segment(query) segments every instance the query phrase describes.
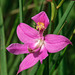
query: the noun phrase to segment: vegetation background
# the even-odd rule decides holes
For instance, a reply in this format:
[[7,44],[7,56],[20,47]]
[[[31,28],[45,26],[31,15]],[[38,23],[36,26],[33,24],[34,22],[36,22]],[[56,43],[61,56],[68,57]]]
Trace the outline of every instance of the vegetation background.
[[[19,75],[75,75],[75,4],[74,4],[75,2],[71,0],[52,0],[52,2],[48,2],[47,0],[0,0],[0,75],[16,75],[17,71],[18,71],[20,62],[23,60],[26,55],[14,55],[10,53],[6,50],[6,47],[12,43],[21,43],[18,38],[16,34],[16,29],[19,23],[22,22],[26,23],[31,26],[35,28],[35,24],[31,19],[31,17],[42,11],[45,11],[47,14],[50,20],[50,24],[44,34],[44,35],[47,34],[51,33],[52,34],[60,34],[65,36],[71,40],[73,44],[72,46],[70,45],[69,45],[64,49],[61,51],[57,53],[49,54],[49,58],[48,56],[44,61],[43,64],[39,64],[41,63],[39,62],[34,66],[33,67],[26,70],[20,73]],[[58,5],[59,7],[60,8],[56,9]]]

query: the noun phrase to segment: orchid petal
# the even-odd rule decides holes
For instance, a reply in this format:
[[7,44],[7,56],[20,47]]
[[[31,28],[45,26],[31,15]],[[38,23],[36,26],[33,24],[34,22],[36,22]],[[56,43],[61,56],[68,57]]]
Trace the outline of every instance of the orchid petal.
[[46,29],[49,23],[49,20],[46,13],[43,11],[38,14],[32,17],[31,19],[35,21],[36,23],[41,22],[45,24],[45,27]]
[[39,53],[37,52],[35,53],[31,53],[25,57],[25,58],[21,63],[19,67],[19,69],[17,73],[17,74],[24,70],[25,70],[33,66],[39,61],[39,56],[38,58]]
[[18,37],[20,40],[21,41],[24,43],[26,43],[33,42],[35,38],[36,39],[39,38],[39,32],[35,29],[31,27],[24,23],[20,23],[17,28],[17,33]]
[[27,45],[23,44],[16,43],[9,45],[6,49],[11,53],[12,53],[16,55],[20,54],[29,53],[28,48],[27,50]]
[[68,44],[72,44],[70,40],[67,38],[61,35],[49,34],[45,36],[45,46],[48,51],[48,52],[53,53],[57,52],[61,50],[67,46]]
[[43,46],[45,45],[43,45],[40,51],[40,55],[39,56],[41,64],[42,64],[42,61],[48,56],[47,49]]

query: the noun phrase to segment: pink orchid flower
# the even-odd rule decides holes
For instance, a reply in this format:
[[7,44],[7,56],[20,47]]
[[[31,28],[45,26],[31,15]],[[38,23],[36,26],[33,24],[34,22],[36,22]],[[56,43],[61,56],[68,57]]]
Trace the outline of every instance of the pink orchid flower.
[[40,60],[41,64],[43,60],[48,56],[48,52],[51,53],[55,53],[62,50],[64,48],[69,44],[72,44],[69,39],[61,35],[49,34],[45,36],[43,36],[43,33],[44,31],[47,27],[49,23],[49,20],[45,12],[43,11],[41,12],[33,17],[32,16],[32,21],[33,19],[36,23],[37,24],[36,29],[35,29],[24,23],[20,23],[17,28],[17,34],[20,41],[24,43],[24,44],[15,43],[10,45],[6,48],[9,52],[14,54],[16,55],[20,54],[29,53],[24,59],[21,63],[19,67],[19,69],[17,73],[17,74],[24,70],[25,70],[33,66],[34,65]]

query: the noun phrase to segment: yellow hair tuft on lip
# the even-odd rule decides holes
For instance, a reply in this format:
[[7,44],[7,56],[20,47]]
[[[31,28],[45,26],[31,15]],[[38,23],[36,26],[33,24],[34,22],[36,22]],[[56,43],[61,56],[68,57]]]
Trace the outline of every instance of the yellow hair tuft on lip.
[[37,29],[38,29],[40,30],[45,29],[45,27],[44,23],[40,22],[38,22],[36,28]]

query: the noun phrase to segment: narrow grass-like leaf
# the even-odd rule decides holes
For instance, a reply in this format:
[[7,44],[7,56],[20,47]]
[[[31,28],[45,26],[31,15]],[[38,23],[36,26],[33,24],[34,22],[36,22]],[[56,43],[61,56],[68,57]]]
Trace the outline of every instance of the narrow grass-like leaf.
[[[12,26],[10,25],[11,23],[9,22],[12,22],[12,18],[15,16],[10,16],[9,12],[8,11],[7,15],[4,15],[5,19],[4,26],[5,24],[5,32],[7,33],[9,26]],[[11,4],[13,4],[10,9],[11,9],[11,12],[13,8],[14,9],[19,5],[15,3],[17,3],[17,1],[16,0]],[[6,3],[7,5],[7,2]],[[4,6],[4,8],[5,8],[5,7]],[[13,21],[14,21],[14,20],[13,19]],[[13,23],[14,25],[14,22]]]
[[2,11],[4,11],[6,0],[1,0],[0,4],[1,4]]
[[[49,21],[51,17],[51,5],[49,1],[48,4],[48,13]],[[48,34],[50,34],[51,30],[51,24],[52,26],[51,20],[50,23],[48,27]]]
[[64,56],[60,63],[58,69],[58,75],[67,75],[66,72],[66,67],[65,58]]
[[1,7],[0,5],[0,61],[1,71],[1,75],[7,75],[7,71],[6,58],[5,45],[5,37],[4,32],[3,19]]
[[[12,68],[10,70],[8,75],[14,75],[15,73],[15,67],[17,69],[18,63],[19,63],[21,59],[19,55],[18,55],[15,60],[16,60],[12,66]],[[17,75],[17,70],[16,72]],[[24,73],[24,75],[25,75],[25,74]]]
[[[9,59],[8,57],[8,61],[7,66],[8,64],[7,68],[8,66],[8,71],[10,71],[10,69],[12,66],[11,65],[13,64],[15,55],[10,53],[8,55]],[[16,34],[15,34],[12,40],[12,44],[13,43],[17,42],[18,39],[17,38]],[[12,59],[11,60],[11,58],[12,58]]]
[[8,17],[7,17],[4,24],[5,26],[5,32],[7,32],[8,28],[11,18],[10,16]]
[[43,10],[44,6],[44,0],[42,0],[42,4],[41,5],[39,13],[40,12]]
[[[10,71],[10,69],[12,66],[10,65],[12,65],[14,61],[13,62],[14,58],[14,55],[12,54],[8,54],[8,58],[9,57],[7,65],[8,71]],[[12,59],[11,60],[11,58],[12,58]]]
[[45,66],[43,71],[43,75],[49,75],[49,56],[44,60],[44,64]]
[[[73,23],[72,22],[70,29],[67,31],[66,36],[69,37],[70,37],[70,36],[75,28],[75,24]],[[68,33],[69,33],[69,34],[68,35]]]
[[[8,39],[6,44],[6,48],[10,43],[12,38],[17,27],[18,21],[18,14],[17,14],[14,24],[12,28]],[[29,2],[30,4],[32,0],[28,2],[26,6],[30,5],[29,4]],[[27,11],[26,10],[24,14],[25,16],[28,10]],[[26,8],[27,10],[27,7]],[[7,27],[8,27],[8,26],[7,25]]]
[[65,0],[61,0],[57,7],[56,6],[57,9],[61,7],[64,1]]
[[57,34],[59,30],[68,16],[74,4],[74,1],[70,1],[70,3],[67,8],[64,14],[60,20],[57,27],[56,28],[53,33],[56,34]]
[[20,19],[20,23],[23,22],[23,0],[19,0],[19,11]]
[[34,0],[35,8],[38,12],[38,7],[39,9],[38,5],[38,1],[36,0]]
[[44,67],[45,67],[43,63],[42,63],[39,68],[36,75],[43,75]]
[[39,65],[39,61],[35,66],[34,65],[30,73],[28,74],[31,75],[35,75],[36,72]]
[[12,38],[17,26],[18,20],[18,15],[15,21],[11,31],[8,39],[6,45],[6,47],[9,45]]

